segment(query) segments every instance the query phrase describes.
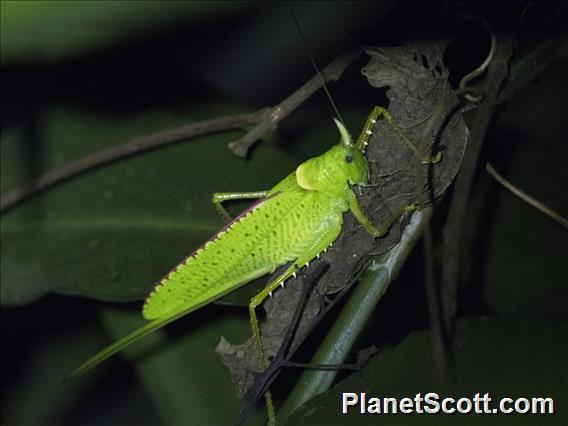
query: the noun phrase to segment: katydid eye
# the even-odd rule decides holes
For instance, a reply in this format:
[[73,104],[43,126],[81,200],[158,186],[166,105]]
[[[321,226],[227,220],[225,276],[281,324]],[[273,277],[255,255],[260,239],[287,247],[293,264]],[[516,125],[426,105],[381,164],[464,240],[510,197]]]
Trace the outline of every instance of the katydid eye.
[[347,163],[351,163],[353,161],[353,157],[351,155],[347,155],[345,159]]

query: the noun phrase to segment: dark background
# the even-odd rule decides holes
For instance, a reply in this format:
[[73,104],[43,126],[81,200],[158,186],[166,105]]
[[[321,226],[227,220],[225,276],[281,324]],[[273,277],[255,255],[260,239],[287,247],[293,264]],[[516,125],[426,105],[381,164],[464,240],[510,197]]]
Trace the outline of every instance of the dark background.
[[[1,222],[2,348],[2,424],[231,424],[241,404],[214,349],[222,334],[234,341],[244,340],[249,332],[246,308],[211,305],[181,320],[126,353],[64,385],[61,380],[92,353],[141,323],[138,302],[165,272],[223,224],[209,202],[211,192],[268,189],[304,159],[322,152],[337,141],[330,104],[320,91],[255,148],[247,161],[235,158],[225,146],[243,133],[227,132],[140,155],[81,176],[3,213]],[[325,424],[455,421],[561,423],[566,420],[567,348],[567,243],[566,231],[498,186],[482,169],[489,160],[503,175],[550,207],[567,215],[566,142],[567,131],[565,9],[558,3],[438,4],[356,2],[292,3],[312,53],[322,67],[351,44],[400,45],[407,41],[454,38],[445,58],[453,85],[484,58],[489,42],[483,30],[458,18],[464,12],[488,17],[493,27],[517,32],[516,62],[548,40],[565,40],[538,61],[517,64],[525,78],[497,111],[483,150],[466,224],[460,274],[460,306],[455,351],[459,395],[469,396],[477,392],[516,397],[555,397],[555,417],[516,416],[502,417],[341,417],[337,392],[361,388],[361,376],[354,375],[301,411],[293,423]],[[160,130],[211,117],[251,111],[280,102],[314,73],[287,3],[218,2],[3,2],[1,13],[1,195],[46,172],[90,153]],[[380,304],[356,350],[374,343],[380,351],[364,374],[366,392],[389,396],[431,391],[434,385],[421,254],[418,249]],[[366,61],[363,57],[330,89],[351,130],[359,128],[374,104],[386,105],[385,92],[369,87],[359,71]],[[278,399],[284,399],[297,372],[289,370],[274,388]],[[444,201],[433,219],[438,242],[448,203]],[[306,359],[326,326],[319,328],[300,357]],[[261,423],[264,409],[260,406],[251,422]]]

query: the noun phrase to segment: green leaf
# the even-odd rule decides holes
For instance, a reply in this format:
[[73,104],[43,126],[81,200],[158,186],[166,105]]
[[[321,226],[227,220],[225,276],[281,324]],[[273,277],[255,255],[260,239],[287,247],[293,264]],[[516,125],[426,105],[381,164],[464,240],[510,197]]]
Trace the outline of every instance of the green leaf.
[[[565,371],[568,348],[565,337],[568,333],[568,318],[563,297],[554,297],[510,314],[479,318],[463,318],[458,323],[454,352],[456,363],[456,385],[453,389],[439,385],[432,373],[432,358],[429,332],[412,332],[402,343],[392,350],[377,354],[358,373],[354,373],[328,391],[313,398],[297,410],[287,424],[294,425],[325,425],[343,422],[350,424],[376,424],[380,418],[381,424],[485,424],[517,423],[520,419],[529,424],[559,424],[566,421],[566,400]],[[552,397],[555,402],[555,416],[519,415],[506,416],[468,415],[362,415],[355,407],[348,416],[341,414],[342,392],[366,393],[367,397],[413,397],[418,393],[438,392],[441,397],[472,397],[477,393],[489,393],[494,402],[501,397]],[[559,374],[550,374],[553,370]]]
[[[253,152],[250,160],[246,161],[237,158],[227,149],[227,144],[238,137],[242,132],[231,132],[181,143],[124,160],[83,175],[47,191],[4,214],[1,220],[2,255],[1,260],[2,304],[28,303],[49,292],[83,296],[112,301],[127,301],[142,299],[159,279],[222,226],[223,222],[210,202],[212,192],[268,189],[295,167],[296,161],[275,147],[263,145]],[[25,126],[11,129],[2,135],[1,152],[2,193],[15,188],[47,170],[60,166],[83,156],[162,129],[173,127],[222,112],[217,108],[199,112],[185,111],[184,115],[154,111],[128,117],[109,117],[66,107],[44,110],[37,119],[39,140],[31,140]]]
[[[158,418],[149,399],[139,387],[126,386],[125,375],[117,372],[112,363],[105,364],[93,374],[85,375],[81,379],[63,382],[73,365],[77,365],[108,341],[101,329],[93,318],[89,319],[89,305],[75,300],[59,298],[49,298],[24,309],[2,309],[2,398],[1,423],[6,425],[65,424],[72,418],[76,419],[75,424],[96,424],[104,421],[105,412],[114,412],[117,423],[129,421],[139,424],[143,422],[154,423]],[[103,392],[96,391],[105,381],[113,387]],[[74,312],[73,321],[69,324],[69,315]]]
[[2,62],[44,62],[64,59],[73,55],[88,53],[115,45],[125,44],[138,37],[147,37],[171,28],[190,25],[213,16],[220,16],[251,6],[244,2],[225,2],[218,4],[214,2],[190,2],[168,1],[154,2],[136,1],[88,2],[43,0],[41,1],[11,1],[1,2],[1,36]]
[[[221,335],[227,335],[232,339],[244,339],[250,331],[250,324],[245,310],[243,315],[237,315],[235,310],[210,305],[179,321],[168,328],[167,332],[178,331],[178,335],[168,336],[163,328],[124,351],[126,357],[135,363],[135,369],[141,383],[152,400],[164,423],[172,425],[231,424],[237,416],[242,403],[235,395],[235,391],[228,372],[214,351]],[[144,323],[138,310],[105,307],[102,311],[104,323],[109,327],[113,339],[117,339]],[[253,416],[258,422],[265,414],[259,409]]]

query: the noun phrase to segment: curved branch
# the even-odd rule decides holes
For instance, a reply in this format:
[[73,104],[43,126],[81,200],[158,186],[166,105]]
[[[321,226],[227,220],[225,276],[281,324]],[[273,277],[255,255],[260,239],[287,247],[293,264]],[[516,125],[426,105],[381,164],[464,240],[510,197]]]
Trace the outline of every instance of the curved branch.
[[500,174],[496,171],[490,163],[486,163],[486,171],[500,184],[520,199],[539,211],[549,217],[567,230],[568,230],[568,220],[566,219],[558,213],[515,186],[507,180]]
[[271,108],[271,112],[268,120],[264,120],[248,132],[245,136],[238,140],[229,144],[229,147],[235,155],[244,158],[253,144],[269,131],[273,130],[277,127],[278,123],[322,86],[325,82],[332,81],[337,81],[348,66],[356,60],[360,54],[360,50],[356,49],[347,52],[339,56],[321,71],[320,75],[317,74],[291,95],[283,101]]
[[3,212],[27,199],[71,178],[115,161],[173,143],[183,140],[217,132],[255,126],[250,132],[238,141],[232,143],[228,146],[237,156],[245,157],[250,147],[267,132],[275,128],[279,122],[321,87],[323,81],[338,80],[344,71],[359,55],[359,50],[352,50],[338,57],[322,71],[322,77],[316,75],[286,99],[272,108],[264,108],[252,113],[220,117],[174,128],[139,138],[118,146],[89,155],[64,166],[51,171],[26,184],[22,187],[12,191],[1,197],[0,202],[0,212]]
[[461,168],[456,180],[448,214],[443,233],[444,247],[444,258],[442,270],[441,296],[446,337],[451,340],[454,333],[454,322],[457,309],[457,288],[459,265],[459,258],[456,254],[460,252],[462,234],[469,196],[472,186],[480,150],[491,120],[502,84],[508,74],[510,57],[512,56],[514,35],[510,34],[502,34],[497,40],[495,55],[488,68],[485,98],[477,110],[474,123],[469,137]]
[[183,140],[221,131],[249,127],[264,121],[269,116],[270,111],[267,107],[252,113],[220,117],[178,127],[145,136],[111,148],[88,155],[66,165],[48,172],[20,188],[9,192],[0,198],[0,212],[4,212],[19,203],[52,187],[71,178],[102,166],[124,158]]

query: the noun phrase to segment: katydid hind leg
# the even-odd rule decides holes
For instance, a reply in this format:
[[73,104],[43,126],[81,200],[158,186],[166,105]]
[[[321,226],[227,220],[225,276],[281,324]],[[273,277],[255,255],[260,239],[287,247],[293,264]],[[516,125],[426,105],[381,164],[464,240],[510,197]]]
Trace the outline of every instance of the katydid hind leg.
[[[294,262],[288,269],[277,278],[270,283],[256,296],[252,299],[249,305],[249,311],[251,324],[255,345],[256,352],[258,361],[258,365],[261,370],[265,370],[267,365],[261,338],[260,329],[255,309],[275,289],[282,284],[289,278],[294,275],[297,269],[296,265]],[[276,422],[275,412],[270,391],[268,390],[265,394],[265,398],[268,416],[268,424],[275,424]]]
[[[311,245],[279,276],[268,284],[261,292],[251,299],[249,306],[249,310],[252,329],[259,366],[262,370],[266,369],[267,363],[262,342],[259,324],[256,313],[256,308],[281,285],[282,287],[286,280],[295,275],[300,268],[309,264],[309,262],[316,258],[330,246],[340,234],[342,227],[342,220],[340,215],[339,220],[327,227],[325,231],[313,241]],[[269,423],[276,420],[269,390],[265,395],[269,417]]]
[[265,367],[264,351],[262,344],[258,323],[255,310],[267,297],[288,279],[296,274],[299,269],[309,264],[309,262],[316,258],[330,246],[340,234],[342,227],[342,217],[338,215],[338,220],[330,224],[325,231],[315,238],[305,251],[277,278],[269,283],[262,291],[252,298],[249,307],[253,334],[257,347],[257,351],[260,356],[261,368]]

